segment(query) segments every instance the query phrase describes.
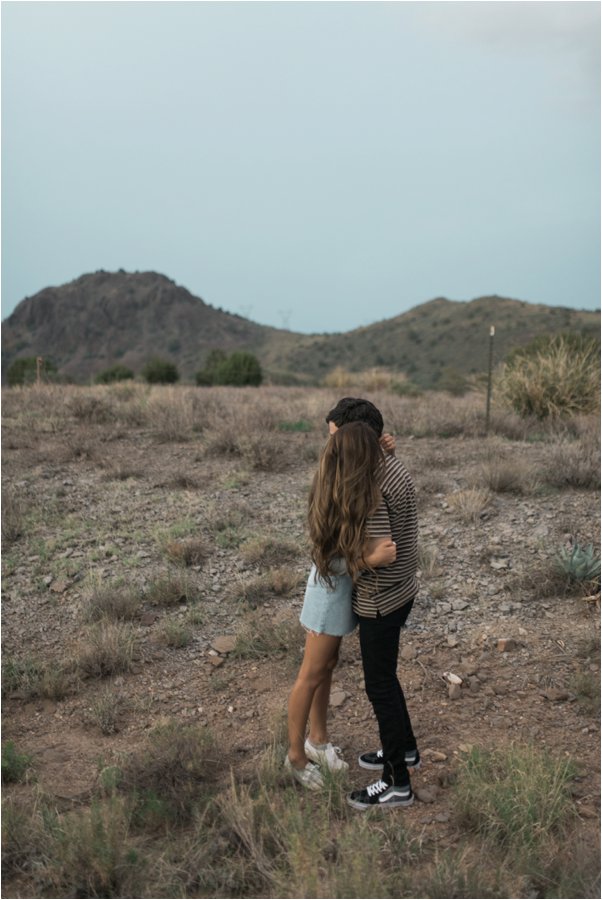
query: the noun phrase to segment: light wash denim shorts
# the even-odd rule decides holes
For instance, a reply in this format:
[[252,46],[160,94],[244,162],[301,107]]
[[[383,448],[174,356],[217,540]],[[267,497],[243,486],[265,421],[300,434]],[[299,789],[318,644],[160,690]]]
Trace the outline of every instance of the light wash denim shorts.
[[343,636],[351,633],[359,621],[352,609],[352,578],[347,574],[344,564],[338,566],[340,574],[331,576],[332,588],[317,574],[316,567],[312,565],[307,584],[300,619],[301,624],[307,631],[335,636]]

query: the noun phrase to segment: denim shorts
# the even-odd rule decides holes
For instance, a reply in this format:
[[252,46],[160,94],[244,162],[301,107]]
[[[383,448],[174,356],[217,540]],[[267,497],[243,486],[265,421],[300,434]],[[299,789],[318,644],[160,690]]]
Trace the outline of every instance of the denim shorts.
[[339,574],[331,576],[332,588],[317,574],[316,566],[312,566],[307,583],[302,611],[300,617],[300,622],[306,630],[320,634],[326,634],[334,636],[343,636],[351,633],[355,628],[358,622],[358,618],[352,609],[352,580],[342,565]]

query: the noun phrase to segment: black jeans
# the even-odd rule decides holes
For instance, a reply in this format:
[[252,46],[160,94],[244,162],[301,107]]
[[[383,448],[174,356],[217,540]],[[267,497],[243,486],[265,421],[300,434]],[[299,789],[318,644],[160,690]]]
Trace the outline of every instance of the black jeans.
[[379,615],[375,618],[359,616],[359,633],[366,692],[371,703],[378,723],[384,763],[383,780],[396,785],[407,784],[409,779],[405,758],[406,751],[416,749],[416,743],[402,688],[397,677],[397,668],[400,634],[413,605],[413,600],[396,610],[384,616]]

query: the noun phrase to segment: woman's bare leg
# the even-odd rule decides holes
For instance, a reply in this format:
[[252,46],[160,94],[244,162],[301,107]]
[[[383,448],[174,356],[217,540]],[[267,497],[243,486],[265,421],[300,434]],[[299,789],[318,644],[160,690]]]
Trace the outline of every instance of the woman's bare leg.
[[[332,670],[336,664],[341,638],[330,635],[307,633],[305,651],[300,670],[289,697],[288,707],[289,759],[293,766],[300,769],[304,768],[308,761],[304,748],[307,723],[316,692],[325,681],[329,692]],[[326,695],[326,709],[328,704],[328,695]],[[318,710],[318,718],[322,714]],[[323,697],[321,703],[323,707]]]
[[309,713],[309,737],[313,745],[327,744],[328,740],[327,718],[333,673],[338,661],[338,646],[337,653],[328,661],[328,669],[323,680],[315,691],[311,707]]

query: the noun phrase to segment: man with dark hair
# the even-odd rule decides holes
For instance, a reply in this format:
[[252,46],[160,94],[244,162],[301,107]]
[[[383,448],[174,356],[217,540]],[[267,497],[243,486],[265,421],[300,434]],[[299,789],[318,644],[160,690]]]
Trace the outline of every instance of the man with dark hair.
[[[403,692],[397,677],[397,668],[400,634],[412,607],[417,591],[417,523],[415,491],[411,477],[401,462],[392,453],[387,453],[381,483],[382,501],[367,523],[366,536],[372,538],[390,537],[397,546],[396,560],[388,567],[363,571],[353,588],[353,608],[359,619],[359,633],[366,692],[373,707],[379,728],[381,749],[359,755],[359,766],[374,770],[382,770],[381,778],[364,789],[352,791],[348,796],[348,803],[356,809],[408,806],[414,803],[408,769],[420,767],[420,758]],[[387,450],[394,448],[394,438],[383,434],[383,420],[380,411],[369,401],[357,398],[343,398],[326,416],[330,433],[334,433],[341,425],[356,421],[367,422],[374,430]]]

